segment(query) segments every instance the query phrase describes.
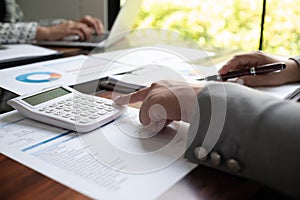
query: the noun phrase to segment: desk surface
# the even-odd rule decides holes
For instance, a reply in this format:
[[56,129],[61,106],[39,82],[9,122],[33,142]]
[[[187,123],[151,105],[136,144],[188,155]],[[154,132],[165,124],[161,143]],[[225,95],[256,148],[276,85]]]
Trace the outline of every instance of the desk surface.
[[[256,192],[259,187],[258,185],[248,180],[242,179],[202,166],[199,166],[191,172],[185,177],[158,198],[162,200],[177,199],[198,199],[209,200],[207,199],[220,200],[249,199]],[[89,198],[33,170],[3,155],[0,155],[0,181],[1,185],[0,190],[0,199],[69,199],[89,199]],[[111,92],[106,92],[99,95],[103,97],[110,98]]]
[[[238,178],[203,166],[199,166],[191,172],[184,178],[159,197],[159,199],[185,199],[222,200],[245,199],[250,199],[253,194],[260,189],[259,185],[248,180]],[[89,198],[33,170],[3,155],[0,155],[0,181],[1,185],[0,190],[0,199],[79,199],[89,199]],[[51,48],[71,55],[75,55],[87,50],[69,48]],[[109,98],[111,93],[107,92],[100,95]]]

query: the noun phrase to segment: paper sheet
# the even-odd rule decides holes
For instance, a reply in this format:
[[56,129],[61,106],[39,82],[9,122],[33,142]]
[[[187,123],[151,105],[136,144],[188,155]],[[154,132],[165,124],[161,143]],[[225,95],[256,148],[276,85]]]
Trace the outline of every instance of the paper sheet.
[[32,57],[43,56],[49,55],[57,53],[57,51],[48,49],[47,48],[39,47],[34,45],[26,44],[15,44],[11,45],[1,45],[6,48],[2,50],[0,50],[0,61],[11,59],[20,58]]
[[280,86],[272,87],[263,87],[255,88],[261,91],[271,95],[280,99],[284,99],[287,95],[291,93],[295,90],[300,87],[300,85],[299,83],[296,83],[292,84],[288,84]]
[[[72,132],[34,121],[25,118],[14,111],[0,116],[0,152],[33,169],[67,186],[92,198],[101,199],[152,199],[156,198],[182,178],[196,166],[182,158],[176,159],[161,167],[144,173],[136,173],[126,172],[125,168],[119,169],[118,166],[128,166],[128,160],[122,160],[122,156],[115,156],[108,150],[102,152],[113,160],[109,167],[102,163],[101,159],[97,160],[90,147],[91,144],[86,144],[85,137],[90,138],[94,135],[102,135],[123,151],[132,152],[135,154],[145,154],[145,152],[155,152],[155,150],[160,149],[174,138],[175,129],[178,125],[169,128],[169,133],[162,134],[149,140],[145,139],[144,140],[129,136],[120,131],[122,129],[130,129],[130,133],[137,134],[146,134],[141,126],[136,126],[136,118],[137,110],[133,109],[129,109],[127,113],[130,117],[125,116],[95,131],[79,137],[77,133]],[[176,153],[178,149],[185,147],[186,132],[177,132],[178,136],[173,146]],[[148,163],[154,163],[159,167],[162,161],[173,156],[158,153],[149,157]],[[104,144],[104,140],[97,140],[99,146]],[[182,130],[187,129],[183,124]]]
[[105,53],[91,54],[92,57],[103,58],[111,60],[115,60],[121,63],[128,64],[132,65],[137,67],[152,64],[159,64],[164,65],[164,63],[171,62],[183,63],[206,58],[215,55],[213,52],[208,52],[203,50],[174,46],[162,44],[157,45],[140,47],[141,48],[131,48],[120,50]]
[[64,85],[72,85],[81,83],[93,80],[97,80],[101,78],[112,74],[117,73],[128,71],[133,69],[133,67],[128,65],[121,64],[104,59],[94,58],[82,55],[73,57],[65,58],[42,62],[11,68],[0,70],[0,86],[6,89],[16,93],[20,95],[34,92],[39,91],[43,89],[55,86]]

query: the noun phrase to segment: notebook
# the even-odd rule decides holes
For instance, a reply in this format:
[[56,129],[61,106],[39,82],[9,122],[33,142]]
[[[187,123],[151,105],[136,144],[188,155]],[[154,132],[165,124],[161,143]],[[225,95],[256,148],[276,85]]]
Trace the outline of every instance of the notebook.
[[102,35],[94,35],[90,40],[86,41],[78,41],[78,36],[67,37],[66,40],[60,41],[36,41],[35,43],[39,45],[48,46],[52,46],[75,47],[83,47],[98,48],[102,49],[106,48],[110,46],[121,39],[126,35],[126,32],[130,31],[132,27],[139,12],[143,0],[127,0],[125,4],[122,7],[114,23],[110,32],[105,33]]

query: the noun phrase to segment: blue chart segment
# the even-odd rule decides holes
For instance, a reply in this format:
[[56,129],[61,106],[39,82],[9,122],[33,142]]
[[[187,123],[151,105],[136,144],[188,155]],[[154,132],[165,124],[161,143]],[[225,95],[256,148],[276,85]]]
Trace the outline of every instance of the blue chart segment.
[[57,73],[53,72],[31,72],[33,73],[29,73],[18,75],[16,78],[16,80],[23,82],[30,83],[42,83],[49,82],[57,80],[61,78],[61,75]]

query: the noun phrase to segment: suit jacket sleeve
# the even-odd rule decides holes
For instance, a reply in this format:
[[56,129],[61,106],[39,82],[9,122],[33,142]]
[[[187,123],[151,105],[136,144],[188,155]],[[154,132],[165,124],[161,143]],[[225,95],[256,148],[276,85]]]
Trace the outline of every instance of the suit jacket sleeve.
[[[194,113],[189,133],[188,149],[185,156],[192,161],[204,165],[229,173],[254,180],[281,191],[295,197],[300,197],[300,158],[299,154],[300,150],[300,104],[290,102],[286,102],[260,92],[237,84],[223,83],[210,83],[207,87],[202,90],[198,97],[198,101],[200,112]],[[220,110],[224,105],[226,108]]]

